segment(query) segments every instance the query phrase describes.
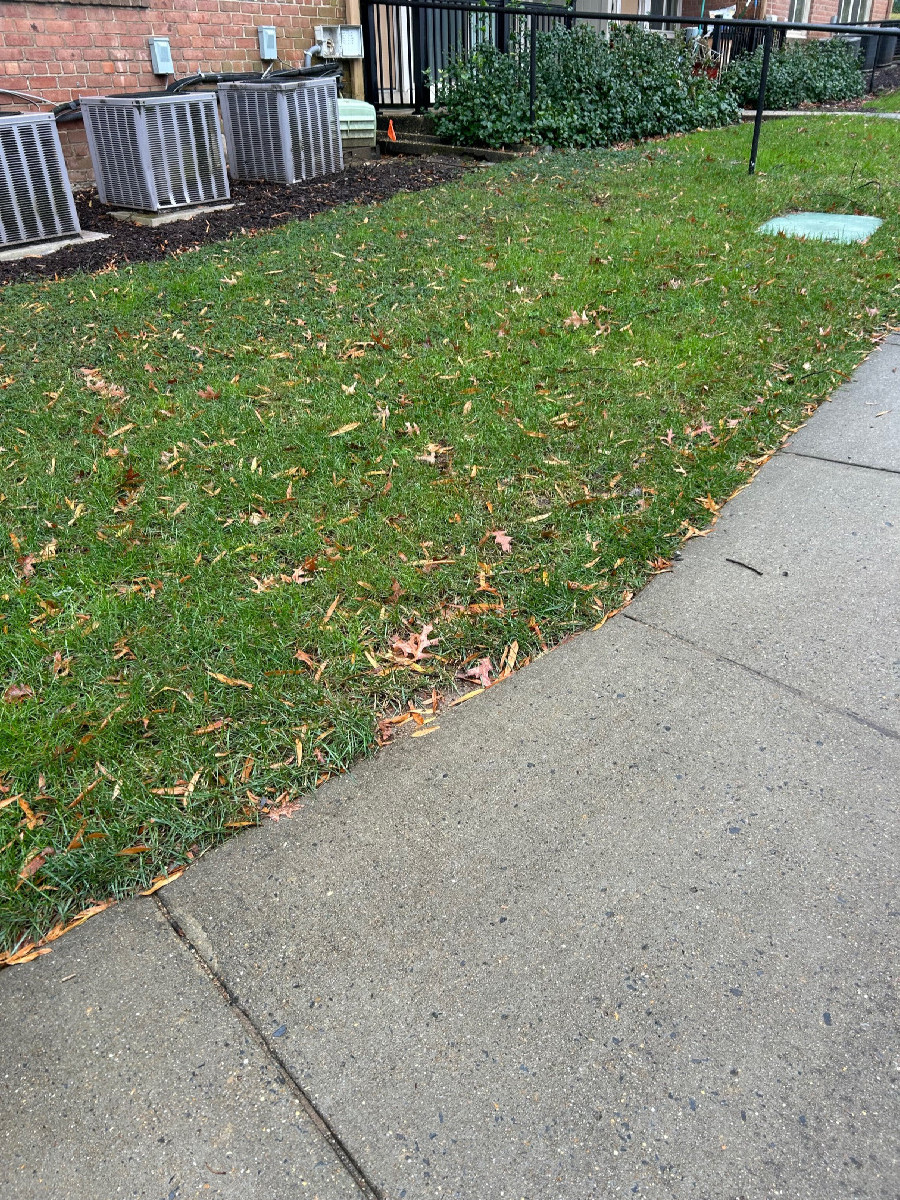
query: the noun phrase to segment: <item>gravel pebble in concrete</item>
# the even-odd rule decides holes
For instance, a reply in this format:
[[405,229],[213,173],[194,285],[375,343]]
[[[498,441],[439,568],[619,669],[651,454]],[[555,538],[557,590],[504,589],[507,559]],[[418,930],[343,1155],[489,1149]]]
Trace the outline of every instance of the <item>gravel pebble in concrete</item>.
[[53,953],[0,974],[0,1031],[3,1120],[0,1124],[0,1195],[6,1200],[190,1200],[202,1196],[225,1200],[352,1199],[361,1195],[324,1139],[299,1110],[294,1089],[234,1013],[151,899],[111,910],[55,943]]

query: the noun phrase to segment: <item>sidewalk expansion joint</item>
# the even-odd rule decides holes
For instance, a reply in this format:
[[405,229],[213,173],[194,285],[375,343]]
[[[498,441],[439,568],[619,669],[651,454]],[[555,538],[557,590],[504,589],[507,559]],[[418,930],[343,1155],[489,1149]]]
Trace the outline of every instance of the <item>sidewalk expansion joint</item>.
[[162,896],[157,892],[153,897],[161,913],[176,935],[187,947],[202,972],[218,992],[223,1001],[235,1013],[247,1032],[263,1052],[277,1067],[291,1088],[299,1105],[312,1125],[328,1144],[335,1155],[361,1192],[369,1200],[382,1200],[382,1191],[367,1178],[366,1174],[296,1078],[282,1056],[268,1041],[237,997],[231,992],[224,980],[203,956],[167,906]]
[[891,740],[900,741],[900,733],[879,724],[851,710],[827,702],[766,673],[695,642],[681,635],[643,620],[624,611],[621,616],[630,621],[656,633],[668,637],[693,650],[707,657],[730,665],[801,699],[810,706],[819,708],[852,721]]
[[778,452],[784,455],[790,455],[807,459],[821,461],[850,468],[899,475],[900,469],[846,461],[786,448]]

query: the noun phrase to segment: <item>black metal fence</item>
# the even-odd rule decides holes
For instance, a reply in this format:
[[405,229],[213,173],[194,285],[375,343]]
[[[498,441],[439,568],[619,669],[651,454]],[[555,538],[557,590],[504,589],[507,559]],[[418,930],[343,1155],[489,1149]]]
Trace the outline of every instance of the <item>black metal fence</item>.
[[647,12],[636,14],[586,10],[578,1],[510,4],[499,0],[363,0],[366,98],[380,110],[400,107],[422,112],[436,104],[440,74],[453,59],[488,41],[503,53],[524,47],[529,56],[530,100],[532,115],[535,107],[535,34],[559,25],[569,28],[584,22],[606,33],[617,24],[636,22],[667,37],[685,30],[708,48],[715,71],[723,71],[734,58],[763,46],[761,75],[749,168],[751,175],[755,170],[771,51],[783,43],[789,31],[854,38],[870,50],[873,68],[888,63],[900,48],[900,21],[846,25],[677,16],[675,0],[645,0]]
[[[505,52],[525,31],[545,32],[558,25],[571,29],[577,22],[591,24],[606,32],[616,22],[635,21],[668,37],[679,25],[698,26],[700,18],[681,18],[667,12],[670,4],[649,4],[647,14],[618,14],[586,11],[576,0],[566,3],[508,5],[481,0],[434,0],[382,0],[364,5],[364,26],[367,99],[379,108],[410,108],[422,112],[435,105],[438,77],[453,58],[487,42]],[[736,55],[750,53],[764,41],[766,28],[773,28],[772,23],[711,21],[702,22],[711,35],[712,51],[724,66]],[[775,25],[775,45],[783,44],[787,29]]]

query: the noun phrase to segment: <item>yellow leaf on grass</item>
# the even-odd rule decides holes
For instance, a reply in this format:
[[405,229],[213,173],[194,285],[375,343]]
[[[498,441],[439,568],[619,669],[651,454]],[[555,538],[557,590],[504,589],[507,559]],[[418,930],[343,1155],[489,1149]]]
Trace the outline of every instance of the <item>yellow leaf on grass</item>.
[[354,422],[343,425],[328,436],[333,437],[352,431],[359,426],[360,422]]
[[202,735],[216,731],[228,724],[228,718],[217,720],[205,726],[197,728],[193,731],[194,735]]
[[229,677],[223,674],[217,672],[209,671],[210,676],[229,686],[242,687],[253,691],[253,684],[243,680]]
[[323,628],[329,622],[335,611],[342,596],[337,595],[327,610],[321,625]]

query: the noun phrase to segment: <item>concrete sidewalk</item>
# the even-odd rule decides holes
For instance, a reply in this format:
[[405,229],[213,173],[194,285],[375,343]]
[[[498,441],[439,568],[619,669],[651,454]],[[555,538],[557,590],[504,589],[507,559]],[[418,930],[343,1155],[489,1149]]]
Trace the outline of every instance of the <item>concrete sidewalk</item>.
[[300,815],[233,840],[153,898],[119,906],[61,940],[51,954],[0,976],[3,1106],[0,1193],[11,1200],[350,1197],[560,1200],[639,1196],[685,1200],[895,1198],[898,1192],[895,1022],[889,981],[896,964],[896,813],[900,758],[900,339],[886,343],[732,503],[708,537],[690,541],[674,571],[656,579],[621,617],[551,653],[491,692],[444,715],[434,737],[403,741],[319,790]]

